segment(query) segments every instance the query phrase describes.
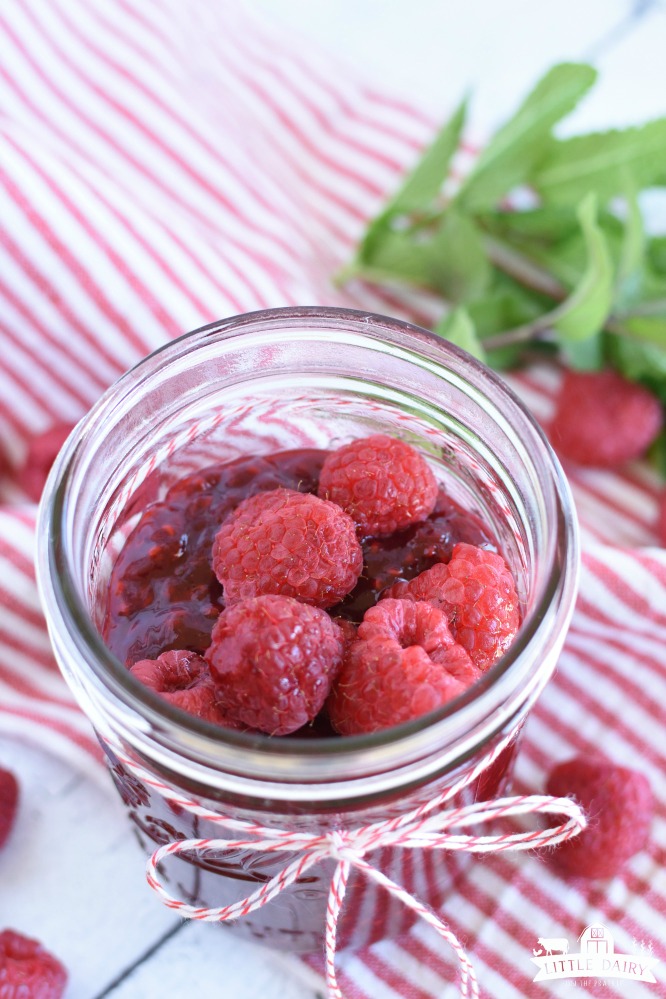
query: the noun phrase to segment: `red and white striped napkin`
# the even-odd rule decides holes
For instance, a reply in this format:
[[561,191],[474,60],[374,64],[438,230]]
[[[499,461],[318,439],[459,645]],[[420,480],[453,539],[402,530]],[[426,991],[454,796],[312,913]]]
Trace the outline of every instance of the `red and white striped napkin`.
[[[2,28],[2,219],[0,273],[0,435],[9,465],[0,492],[0,733],[26,735],[87,771],[101,771],[90,728],[72,701],[51,657],[32,570],[35,512],[16,476],[33,438],[60,421],[74,422],[128,365],[175,334],[228,315],[257,308],[296,304],[340,304],[431,322],[437,311],[426,295],[382,293],[360,285],[336,292],[329,277],[348,258],[364,224],[433,131],[433,122],[400,101],[355,83],[348,70],[252,17],[231,2],[148,0],[7,0],[0,9]],[[549,987],[533,984],[532,952],[539,936],[577,938],[587,924],[604,922],[625,954],[651,943],[656,957],[666,958],[658,930],[666,915],[666,740],[666,554],[654,537],[657,484],[646,468],[636,465],[621,474],[569,470],[583,527],[584,561],[580,600],[560,667],[530,720],[518,768],[518,792],[540,790],[551,763],[594,747],[649,775],[658,802],[651,843],[613,882],[562,882],[538,858],[504,855],[474,862],[443,912],[474,958],[484,994],[494,997],[549,996]],[[339,958],[342,985],[349,999],[428,999],[446,994],[457,973],[454,959],[426,926],[417,926],[407,937]],[[557,376],[540,368],[513,382],[540,418],[548,419]],[[630,996],[628,984],[598,982],[586,986],[589,994]]]

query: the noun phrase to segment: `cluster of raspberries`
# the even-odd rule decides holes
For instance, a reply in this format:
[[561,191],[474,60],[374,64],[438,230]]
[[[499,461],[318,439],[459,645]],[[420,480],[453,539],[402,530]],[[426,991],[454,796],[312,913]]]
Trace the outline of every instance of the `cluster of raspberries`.
[[370,732],[405,722],[440,707],[466,690],[507,648],[519,627],[519,614],[513,578],[500,555],[462,542],[454,547],[450,560],[385,590],[379,603],[368,610],[358,627],[329,613],[354,589],[364,568],[360,537],[386,537],[425,520],[434,510],[439,488],[428,463],[409,444],[381,434],[354,441],[329,454],[323,464],[316,495],[283,488],[258,493],[241,502],[222,524],[213,543],[212,568],[223,588],[225,605],[213,628],[210,645],[202,656],[188,651],[167,651],[154,660],[139,660],[130,670],[138,679],[172,703],[207,720],[231,728],[284,736],[308,725],[324,708],[335,731],[343,735]]

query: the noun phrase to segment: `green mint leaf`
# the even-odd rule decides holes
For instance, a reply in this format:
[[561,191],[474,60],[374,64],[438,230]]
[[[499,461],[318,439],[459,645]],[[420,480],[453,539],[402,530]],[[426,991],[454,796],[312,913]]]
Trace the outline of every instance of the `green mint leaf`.
[[458,307],[446,315],[437,325],[434,331],[445,339],[465,350],[481,361],[486,362],[485,352],[476,332],[474,325],[467,310],[462,307]]
[[476,211],[494,207],[499,200],[515,187],[527,181],[535,164],[542,158],[554,124],[571,111],[593,84],[597,74],[590,65],[571,63],[563,63],[554,67],[539,81],[512,118],[492,138],[479,157],[473,170],[461,187],[456,198],[458,204],[467,211]]
[[583,340],[568,340],[561,345],[562,356],[566,363],[573,369],[581,371],[593,371],[603,368],[605,361],[604,340],[603,333],[599,332]]
[[560,342],[586,339],[599,332],[607,320],[612,303],[613,293],[613,266],[606,238],[597,221],[597,208],[596,197],[591,194],[584,198],[577,212],[587,249],[588,259],[587,266],[572,294],[550,315],[551,325],[559,335]]
[[648,461],[659,475],[666,480],[666,431],[662,431],[658,436],[650,447],[647,456]]
[[627,176],[625,188],[625,204],[626,216],[616,275],[614,302],[614,309],[625,309],[640,299],[644,280],[646,243],[645,230],[635,187],[631,179]]
[[439,221],[432,232],[417,227],[398,231],[385,227],[382,238],[375,240],[372,246],[365,246],[350,270],[355,276],[378,282],[403,282],[437,292],[450,302],[455,303],[471,300],[481,294],[487,286],[493,270],[485,255],[480,234],[473,221],[450,208]]
[[666,236],[655,236],[648,241],[647,248],[647,254],[649,262],[656,273],[666,276]]
[[623,336],[607,335],[607,349],[609,360],[624,376],[631,380],[638,381],[649,380],[654,383],[661,381],[666,385],[666,346],[662,346],[649,342],[632,341]]
[[[463,101],[426,150],[412,170],[378,216],[370,223],[357,252],[356,264],[350,268],[352,274],[358,266],[376,265],[376,258],[382,243],[396,235],[396,246],[409,224],[409,215],[429,213],[448,174],[451,160],[458,147],[466,115],[466,101]],[[396,251],[392,249],[387,256]]]
[[445,213],[431,245],[436,263],[436,274],[432,287],[441,293],[446,300],[453,303],[469,302],[481,295],[488,286],[492,275],[492,267],[486,256],[480,232],[474,222],[467,216],[459,212],[452,206]]
[[547,152],[531,173],[529,181],[545,201],[565,205],[579,200],[592,190],[596,192],[601,204],[605,204],[610,198],[623,193],[628,175],[637,189],[666,182],[666,117],[637,127],[579,136],[564,140],[551,140]]
[[643,341],[654,344],[660,347],[666,347],[666,308],[662,314],[648,315],[625,315],[618,324],[618,332],[635,340]]
[[427,210],[436,199],[449,172],[451,160],[458,148],[466,117],[467,103],[466,98],[458,107],[449,121],[445,124],[429,147],[425,150],[417,164],[404,181],[401,187],[388,203],[386,211],[392,214],[402,213],[407,214]]

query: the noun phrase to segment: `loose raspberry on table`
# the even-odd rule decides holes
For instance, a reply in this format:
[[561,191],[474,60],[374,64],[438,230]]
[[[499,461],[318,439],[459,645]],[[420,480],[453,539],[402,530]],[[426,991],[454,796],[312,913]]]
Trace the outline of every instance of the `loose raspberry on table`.
[[13,773],[0,767],[0,849],[8,839],[14,824],[19,800],[19,784]]
[[384,592],[386,597],[409,600],[428,601],[446,613],[455,641],[466,649],[475,665],[481,669],[486,669],[506,651],[517,633],[520,622],[517,595],[513,578],[504,560],[499,554],[465,543],[459,543],[454,548],[449,563],[439,563],[408,582],[399,582]]
[[363,556],[352,519],[334,504],[311,494],[281,488],[258,494],[240,503],[218,531],[213,546],[213,569],[224,590],[224,598],[227,606],[252,597],[268,594],[292,597],[321,608],[331,607],[340,602],[355,586],[363,567]]
[[386,536],[426,519],[433,510],[437,499],[438,487],[434,475],[424,459],[414,448],[402,441],[383,434],[378,434],[350,442],[332,453],[324,460],[319,480],[318,495],[339,505],[353,518],[363,536]]
[[428,603],[387,599],[367,611],[358,629],[358,639],[350,645],[326,705],[332,725],[340,734],[348,735],[373,732],[412,720],[439,708],[463,692],[481,676],[465,650],[453,640],[445,613]]
[[591,878],[608,878],[617,874],[625,863],[645,846],[649,836],[654,807],[654,799],[648,779],[641,772],[617,765],[605,757],[580,755],[553,767],[545,788],[549,795],[574,797],[585,810],[588,821],[588,827],[577,836],[555,847],[548,857],[553,866],[568,874]]
[[284,735],[295,731],[313,720],[323,706],[342,660],[345,638],[341,629],[323,610],[283,595],[263,595],[238,602],[221,613],[212,632],[210,647],[205,654],[213,676],[223,712],[236,723],[273,735]]
[[173,650],[159,655],[156,660],[147,659],[136,662],[130,669],[132,675],[163,698],[179,708],[204,720],[218,724],[231,726],[219,706],[217,694],[208,664],[202,657],[189,651]]
[[34,503],[39,501],[52,465],[70,433],[75,428],[73,423],[58,423],[41,433],[34,436],[29,443],[28,451],[23,464],[17,475],[18,484]]
[[615,371],[579,372],[569,370],[565,373],[557,402],[556,411],[550,426],[551,442],[559,455],[584,466],[615,467],[640,457],[656,437],[663,424],[663,411],[659,400],[644,387],[623,377]]
[[0,998],[5,999],[61,999],[67,983],[67,973],[63,965],[36,940],[10,929],[6,929],[0,932]]

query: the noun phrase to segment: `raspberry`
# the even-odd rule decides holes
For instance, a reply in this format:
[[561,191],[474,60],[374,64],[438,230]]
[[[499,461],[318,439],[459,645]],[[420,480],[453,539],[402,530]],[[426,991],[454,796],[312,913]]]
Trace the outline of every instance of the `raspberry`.
[[251,496],[239,504],[217,533],[213,546],[213,569],[224,589],[225,604],[229,606],[241,600],[265,594],[284,595],[324,609],[337,604],[354,588],[363,567],[362,550],[356,536],[353,521],[336,505],[313,495],[281,488]]
[[64,993],[67,981],[67,972],[63,966],[55,957],[45,950],[39,942],[11,929],[6,929],[0,932],[0,998],[5,999],[60,999]]
[[221,612],[212,633],[211,645],[206,653],[223,711],[235,722],[274,735],[286,735],[313,720],[323,706],[342,659],[345,639],[341,630],[323,610],[281,595],[264,595],[239,602]]
[[363,535],[385,536],[424,520],[433,511],[437,499],[438,487],[432,471],[418,452],[408,444],[385,435],[378,434],[351,442],[332,453],[324,460],[319,481],[318,495],[339,505],[352,517]]
[[336,731],[344,735],[372,732],[403,723],[437,709],[466,690],[481,674],[462,647],[454,643],[445,614],[428,603],[386,599],[367,611],[358,631],[358,639],[351,644],[327,704],[330,719]]
[[194,652],[172,650],[161,654],[154,660],[147,659],[136,662],[129,671],[143,684],[177,707],[204,720],[230,727],[217,702],[217,695],[207,662]]
[[0,768],[0,849],[4,844],[9,836],[14,824],[18,804],[19,792],[19,785],[14,775],[10,771]]
[[640,772],[619,766],[604,757],[589,757],[581,755],[553,767],[545,788],[550,795],[573,797],[584,807],[588,820],[588,827],[579,835],[557,846],[549,857],[553,865],[568,874],[592,878],[606,878],[614,876],[632,856],[643,848],[648,838],[654,807],[654,799],[648,780]]
[[67,438],[73,429],[75,424],[67,423],[60,423],[53,426],[46,431],[33,437],[30,442],[24,463],[17,477],[19,485],[32,501],[39,502],[47,478],[52,465]]
[[551,442],[559,454],[581,465],[603,467],[614,467],[640,457],[658,434],[663,424],[662,408],[657,398],[643,386],[629,381],[614,371],[609,370],[600,372],[581,372],[567,371],[564,377],[550,431]]
[[408,582],[399,582],[386,591],[386,596],[399,599],[427,601],[440,608],[447,614],[452,633],[456,642],[464,647],[477,667],[485,670],[506,651],[516,634],[520,621],[514,580],[503,558],[495,553],[463,542],[454,547],[451,559],[447,564],[439,563]]

